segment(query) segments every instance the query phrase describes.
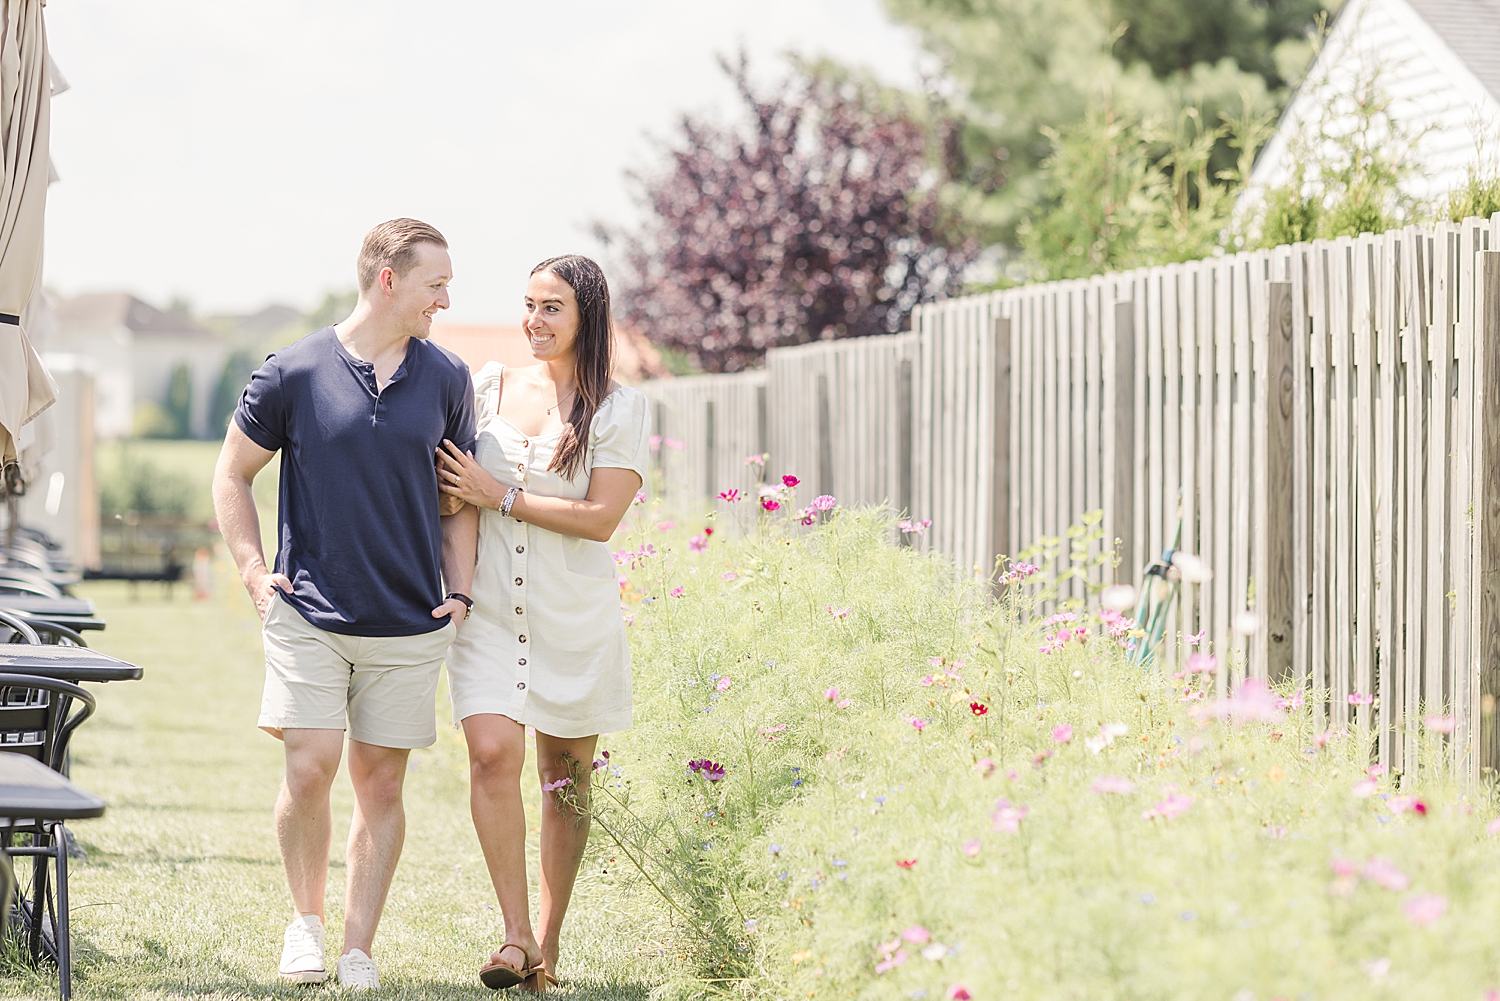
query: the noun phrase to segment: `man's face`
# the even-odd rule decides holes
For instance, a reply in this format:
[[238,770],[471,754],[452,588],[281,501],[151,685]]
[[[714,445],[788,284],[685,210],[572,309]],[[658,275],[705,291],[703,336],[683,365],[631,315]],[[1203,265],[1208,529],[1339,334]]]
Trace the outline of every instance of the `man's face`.
[[385,292],[389,309],[405,334],[425,339],[429,335],[433,316],[438,310],[450,308],[448,285],[453,274],[448,251],[433,243],[421,243],[416,246],[414,263],[405,275],[398,275],[389,269],[382,269],[380,283],[390,287]]

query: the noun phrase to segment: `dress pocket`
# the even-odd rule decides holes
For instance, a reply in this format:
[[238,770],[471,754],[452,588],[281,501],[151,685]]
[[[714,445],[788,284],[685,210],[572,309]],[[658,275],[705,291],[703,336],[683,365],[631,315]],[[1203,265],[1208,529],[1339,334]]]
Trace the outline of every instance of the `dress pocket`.
[[606,544],[588,540],[572,539],[564,539],[563,552],[565,569],[571,574],[586,578],[614,581],[617,577],[617,568],[613,557]]

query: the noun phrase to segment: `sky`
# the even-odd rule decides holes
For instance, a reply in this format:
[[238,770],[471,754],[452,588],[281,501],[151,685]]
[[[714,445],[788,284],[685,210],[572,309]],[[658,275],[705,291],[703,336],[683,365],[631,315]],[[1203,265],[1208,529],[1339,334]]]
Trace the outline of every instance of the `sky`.
[[913,33],[889,21],[877,0],[422,0],[266,0],[233,4],[220,0],[52,0],[46,11],[52,56],[71,89],[54,99],[51,150],[60,181],[49,190],[44,281],[60,294],[125,289],[157,305],[185,297],[199,313],[249,312],[273,301],[308,308],[329,292],[350,289],[360,239],[375,222],[398,216],[420,217],[445,232],[455,262],[451,322],[513,324],[530,267],[554,253],[599,253],[592,223],[627,223],[637,215],[625,171],[651,169],[684,112],[732,115],[738,111],[716,57],[746,48],[756,77],[774,80],[789,50],[865,66],[892,83],[914,85],[922,59]]

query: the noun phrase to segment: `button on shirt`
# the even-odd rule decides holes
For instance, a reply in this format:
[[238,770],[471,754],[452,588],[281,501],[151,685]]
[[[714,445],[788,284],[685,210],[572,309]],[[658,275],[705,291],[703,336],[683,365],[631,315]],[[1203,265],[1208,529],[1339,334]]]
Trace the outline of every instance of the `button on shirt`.
[[294,593],[281,596],[312,624],[329,632],[363,636],[410,636],[442,628],[449,619],[433,619],[430,611],[443,601],[440,567],[441,535],[435,451],[445,437],[467,451],[475,441],[473,390],[467,367],[457,357],[425,339],[409,338],[405,359],[384,387],[378,386],[372,364],[353,357],[339,342],[333,327],[326,327],[267,358],[242,395],[233,419],[243,432],[262,449],[282,451],[275,570],[291,579]]

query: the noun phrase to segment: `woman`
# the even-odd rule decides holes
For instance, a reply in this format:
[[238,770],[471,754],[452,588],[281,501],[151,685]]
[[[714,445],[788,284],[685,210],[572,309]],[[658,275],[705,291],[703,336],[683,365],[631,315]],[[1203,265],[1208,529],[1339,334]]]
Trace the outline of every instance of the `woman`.
[[[507,370],[496,362],[485,365],[476,376],[478,438],[472,458],[447,441],[439,453],[441,489],[467,504],[455,515],[465,530],[453,534],[465,567],[474,565],[473,580],[449,582],[456,593],[472,593],[471,617],[463,623],[446,659],[455,718],[463,724],[470,759],[472,816],[505,920],[506,940],[481,970],[481,980],[493,989],[523,984],[539,992],[556,979],[560,931],[588,834],[588,791],[598,734],[631,726],[629,653],[620,608],[615,564],[607,545],[643,482],[648,456],[649,408],[644,394],[611,382],[612,344],[608,286],[597,263],[572,254],[544,261],[532,271],[525,295],[526,329],[537,365]],[[535,728],[539,775],[543,786],[539,938],[530,922],[525,852],[526,827],[520,789],[526,725]]]

